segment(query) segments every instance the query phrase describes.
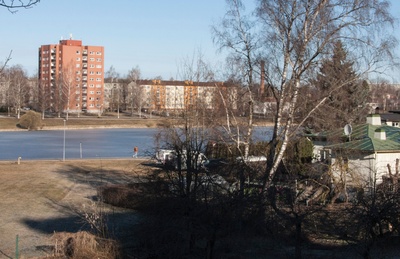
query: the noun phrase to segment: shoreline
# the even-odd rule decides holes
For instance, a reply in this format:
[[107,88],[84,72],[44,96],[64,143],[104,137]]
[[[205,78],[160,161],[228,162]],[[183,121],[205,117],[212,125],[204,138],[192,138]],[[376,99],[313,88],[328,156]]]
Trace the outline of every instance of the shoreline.
[[[151,157],[140,157],[140,156],[136,158],[128,157],[119,157],[111,158],[113,157],[101,158],[77,158],[65,159],[65,162],[61,159],[50,159],[46,158],[42,159],[27,159],[21,158],[20,163],[21,164],[26,163],[47,162],[51,163],[58,162],[67,164],[73,162],[77,162],[88,163],[98,161],[104,161],[102,162],[111,161],[134,161],[142,163],[143,162],[151,160]],[[8,163],[19,165],[18,162],[18,158],[14,159],[3,159],[5,160],[0,159],[0,165],[3,164],[10,164]]]
[[[70,126],[66,125],[65,130],[80,130],[101,129],[130,129],[128,128],[135,129],[148,129],[146,128],[152,129],[161,128],[163,127],[157,126],[135,125],[103,125],[95,126],[91,125],[85,126]],[[64,130],[64,126],[48,126],[41,129],[35,130],[31,130],[33,131],[39,131],[60,130]],[[11,129],[4,129],[0,128],[0,132],[12,132],[19,131],[23,132],[26,131],[30,131],[30,130],[17,128]],[[253,125],[253,127],[272,127],[275,125],[272,123],[266,123],[262,125]]]
[[[150,127],[142,125],[135,126],[131,125],[123,125],[107,126],[103,125],[105,126],[67,126],[66,125],[65,130],[80,130],[101,129],[117,129],[119,128],[124,129],[129,128],[136,129],[157,128],[159,127]],[[31,131],[40,131],[59,130],[64,130],[64,127],[60,126],[49,126],[41,129],[35,130],[31,130]],[[4,132],[25,131],[30,131],[30,130],[24,129],[17,128],[13,129],[1,129],[0,127],[0,132]]]

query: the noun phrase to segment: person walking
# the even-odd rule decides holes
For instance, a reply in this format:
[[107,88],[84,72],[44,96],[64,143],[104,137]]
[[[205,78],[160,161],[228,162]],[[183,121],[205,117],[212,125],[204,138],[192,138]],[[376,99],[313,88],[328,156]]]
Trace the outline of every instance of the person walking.
[[133,158],[137,158],[138,154],[138,148],[136,145],[133,150]]

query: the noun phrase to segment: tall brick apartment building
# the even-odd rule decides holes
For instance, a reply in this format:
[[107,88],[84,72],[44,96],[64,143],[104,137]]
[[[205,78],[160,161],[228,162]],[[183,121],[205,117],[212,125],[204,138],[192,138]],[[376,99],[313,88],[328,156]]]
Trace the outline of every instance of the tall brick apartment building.
[[38,73],[40,88],[40,108],[42,111],[78,113],[82,111],[92,113],[100,113],[104,108],[104,47],[100,46],[83,46],[81,40],[74,40],[72,38],[65,40],[60,40],[59,44],[42,45],[39,49],[39,68]]

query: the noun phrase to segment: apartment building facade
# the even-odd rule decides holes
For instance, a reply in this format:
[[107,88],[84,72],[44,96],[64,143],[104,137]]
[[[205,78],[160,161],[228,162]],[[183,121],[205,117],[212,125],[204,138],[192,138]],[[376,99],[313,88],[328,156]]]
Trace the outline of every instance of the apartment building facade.
[[122,107],[128,110],[142,110],[146,112],[151,112],[162,113],[179,112],[184,110],[205,109],[211,109],[215,108],[222,93],[226,96],[228,92],[231,95],[225,97],[230,100],[229,102],[236,110],[236,101],[237,91],[236,87],[231,86],[227,86],[222,82],[207,82],[179,81],[149,80],[139,80],[135,82],[122,82],[122,80],[117,83],[113,82],[105,83],[105,90],[106,94],[105,99],[106,107],[110,110],[116,110],[117,107]]
[[81,40],[75,40],[71,38],[66,40],[60,40],[58,44],[42,45],[39,49],[39,68],[38,72],[40,96],[39,104],[41,111],[80,113],[78,112],[101,113],[104,108],[104,47],[100,46],[83,46]]

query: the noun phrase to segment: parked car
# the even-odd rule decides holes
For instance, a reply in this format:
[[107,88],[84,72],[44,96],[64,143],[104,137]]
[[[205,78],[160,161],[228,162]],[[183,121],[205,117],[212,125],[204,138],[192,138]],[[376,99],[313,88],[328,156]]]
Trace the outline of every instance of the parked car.
[[[155,156],[158,163],[167,166],[175,168],[177,170],[179,166],[178,155],[176,151],[175,150],[165,149],[161,149],[157,151]],[[192,161],[197,164],[196,165],[197,169],[201,168],[199,167],[204,167],[204,165],[208,160],[206,156],[202,153],[197,151],[192,151],[191,154]],[[185,150],[184,150],[181,155],[181,170],[185,170],[187,169],[187,165],[186,161],[187,157]]]
[[248,156],[247,159],[243,159],[243,157],[238,157],[235,159],[239,162],[244,162],[246,163],[251,162],[249,163],[254,162],[260,162],[267,161],[267,157],[265,156]]
[[164,165],[168,163],[172,160],[173,160],[175,156],[175,152],[174,150],[166,149],[160,149],[156,151],[155,157],[157,161],[158,164],[160,164]]

